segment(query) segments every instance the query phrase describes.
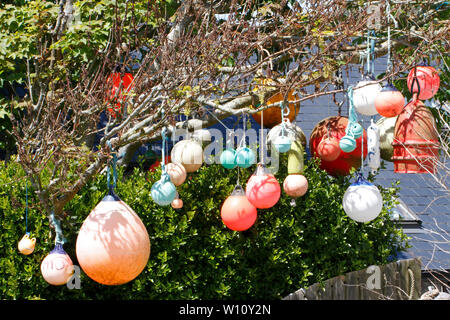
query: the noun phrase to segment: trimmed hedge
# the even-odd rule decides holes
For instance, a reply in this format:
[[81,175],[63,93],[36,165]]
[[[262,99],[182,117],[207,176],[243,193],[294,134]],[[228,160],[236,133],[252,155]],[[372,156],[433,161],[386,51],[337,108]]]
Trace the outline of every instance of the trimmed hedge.
[[[364,268],[370,265],[387,263],[391,257],[407,247],[406,237],[396,223],[390,220],[388,210],[392,207],[397,188],[381,189],[385,202],[382,214],[375,220],[366,224],[357,223],[347,217],[342,208],[342,197],[350,182],[350,177],[335,179],[319,169],[314,159],[305,165],[305,175],[309,182],[309,190],[304,197],[297,199],[297,206],[291,207],[289,197],[284,194],[274,208],[258,211],[258,219],[254,226],[245,232],[235,232],[226,228],[220,218],[220,209],[223,202],[233,189],[237,178],[237,170],[228,170],[219,165],[204,166],[196,173],[190,174],[186,182],[178,189],[185,206],[180,210],[155,205],[150,196],[151,184],[159,179],[160,171],[149,173],[137,168],[125,178],[119,169],[119,182],[116,190],[118,195],[135,210],[146,226],[151,239],[151,254],[146,268],[135,280],[121,286],[107,286],[96,283],[81,272],[81,289],[69,289],[65,286],[54,287],[46,283],[40,273],[40,263],[54,246],[54,231],[50,231],[48,219],[40,208],[34,195],[29,196],[29,230],[37,239],[36,250],[27,257],[18,253],[17,244],[25,232],[25,176],[19,164],[0,162],[0,215],[2,227],[0,234],[0,299],[279,299],[302,287],[347,272]],[[90,183],[65,207],[64,234],[68,240],[64,247],[76,265],[75,245],[77,233],[85,218],[106,193],[106,177],[101,175]],[[254,168],[240,170],[240,180],[246,182]],[[277,175],[281,184],[286,175],[285,164]]]

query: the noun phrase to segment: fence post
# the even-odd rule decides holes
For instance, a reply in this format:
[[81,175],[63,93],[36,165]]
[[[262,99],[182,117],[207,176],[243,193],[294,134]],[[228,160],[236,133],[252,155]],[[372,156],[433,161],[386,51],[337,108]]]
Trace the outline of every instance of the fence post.
[[355,271],[326,280],[322,284],[316,283],[305,289],[301,289],[292,294],[284,298],[284,300],[327,300],[331,299],[336,300],[355,300],[404,299],[419,299],[421,292],[421,263],[420,259],[414,258],[415,259],[402,260],[394,262],[381,266],[371,266],[363,270]]

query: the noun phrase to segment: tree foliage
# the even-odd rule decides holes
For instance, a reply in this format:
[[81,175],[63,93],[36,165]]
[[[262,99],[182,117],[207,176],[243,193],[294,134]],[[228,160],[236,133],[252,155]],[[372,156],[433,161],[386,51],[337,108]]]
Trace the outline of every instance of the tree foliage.
[[[366,224],[357,223],[346,216],[342,208],[342,198],[350,178],[334,179],[318,168],[317,161],[309,161],[304,173],[312,186],[304,197],[297,199],[297,207],[290,206],[291,198],[283,194],[276,207],[258,211],[257,223],[246,232],[235,232],[225,227],[220,218],[221,205],[231,192],[237,179],[237,171],[225,169],[219,165],[204,166],[178,189],[185,206],[179,210],[155,205],[150,196],[151,185],[160,178],[160,170],[147,172],[137,169],[125,178],[119,169],[119,181],[116,192],[141,218],[149,233],[151,242],[151,255],[146,268],[136,279],[122,286],[104,286],[93,281],[81,272],[81,289],[69,290],[66,286],[56,287],[47,284],[40,273],[40,263],[54,245],[49,233],[48,221],[35,196],[30,197],[28,229],[37,239],[35,252],[28,256],[21,255],[17,249],[17,243],[25,230],[25,174],[16,163],[0,164],[0,178],[4,182],[0,187],[0,210],[3,231],[0,236],[2,255],[0,259],[0,298],[5,299],[235,299],[279,299],[302,287],[347,272],[364,268],[369,265],[385,263],[399,251],[404,250],[406,237],[389,215],[397,188],[381,188],[385,202],[381,215],[375,220]],[[82,189],[65,207],[65,214],[71,218],[63,220],[64,235],[68,240],[64,247],[76,266],[75,242],[78,231],[83,221],[106,193],[106,177],[100,174]],[[250,168],[241,171],[241,181],[246,181],[252,172]],[[276,175],[281,183],[287,173],[285,168]]]

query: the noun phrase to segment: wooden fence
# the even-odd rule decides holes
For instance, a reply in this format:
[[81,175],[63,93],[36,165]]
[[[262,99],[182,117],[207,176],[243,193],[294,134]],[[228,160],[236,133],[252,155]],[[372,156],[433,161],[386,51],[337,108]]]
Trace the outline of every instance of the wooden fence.
[[305,289],[300,289],[284,298],[283,300],[380,300],[387,299],[402,300],[419,299],[421,292],[421,263],[420,259],[409,259],[405,260],[401,260],[380,266],[372,266],[362,270],[352,272],[332,278],[321,283],[317,283]]

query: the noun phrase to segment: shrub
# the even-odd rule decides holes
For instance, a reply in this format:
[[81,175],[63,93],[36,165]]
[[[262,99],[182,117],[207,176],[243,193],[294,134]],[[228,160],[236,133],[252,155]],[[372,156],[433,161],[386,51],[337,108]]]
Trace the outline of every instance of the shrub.
[[[238,170],[228,170],[219,165],[204,166],[196,173],[190,174],[186,182],[177,189],[185,205],[181,210],[157,206],[150,197],[151,184],[159,179],[160,171],[149,173],[137,168],[126,178],[119,169],[119,182],[116,190],[118,195],[135,210],[146,226],[151,239],[151,254],[146,268],[135,280],[121,286],[104,286],[93,281],[82,272],[80,290],[48,285],[40,275],[40,263],[53,246],[54,234],[50,235],[48,219],[40,210],[35,195],[30,195],[29,230],[37,239],[35,252],[27,257],[17,251],[17,243],[25,232],[25,179],[22,169],[14,162],[0,164],[0,206],[2,229],[0,236],[1,255],[0,262],[0,298],[5,299],[279,299],[301,287],[370,265],[388,263],[389,257],[406,248],[406,237],[395,223],[389,219],[388,211],[392,207],[397,188],[380,189],[385,200],[382,214],[375,220],[366,224],[357,223],[347,217],[342,209],[342,197],[350,182],[350,177],[335,179],[319,169],[316,161],[310,160],[305,167],[305,175],[309,182],[309,190],[306,195],[298,199],[295,208],[290,205],[290,198],[283,193],[276,206],[266,210],[258,210],[258,218],[254,226],[245,232],[235,232],[226,228],[220,218],[220,206],[234,188]],[[106,193],[106,177],[100,175],[92,181],[66,206],[63,228],[67,241],[64,247],[76,265],[75,245],[77,233],[85,218]],[[240,170],[240,180],[244,186],[253,169]],[[281,184],[286,175],[285,164],[277,175]]]

